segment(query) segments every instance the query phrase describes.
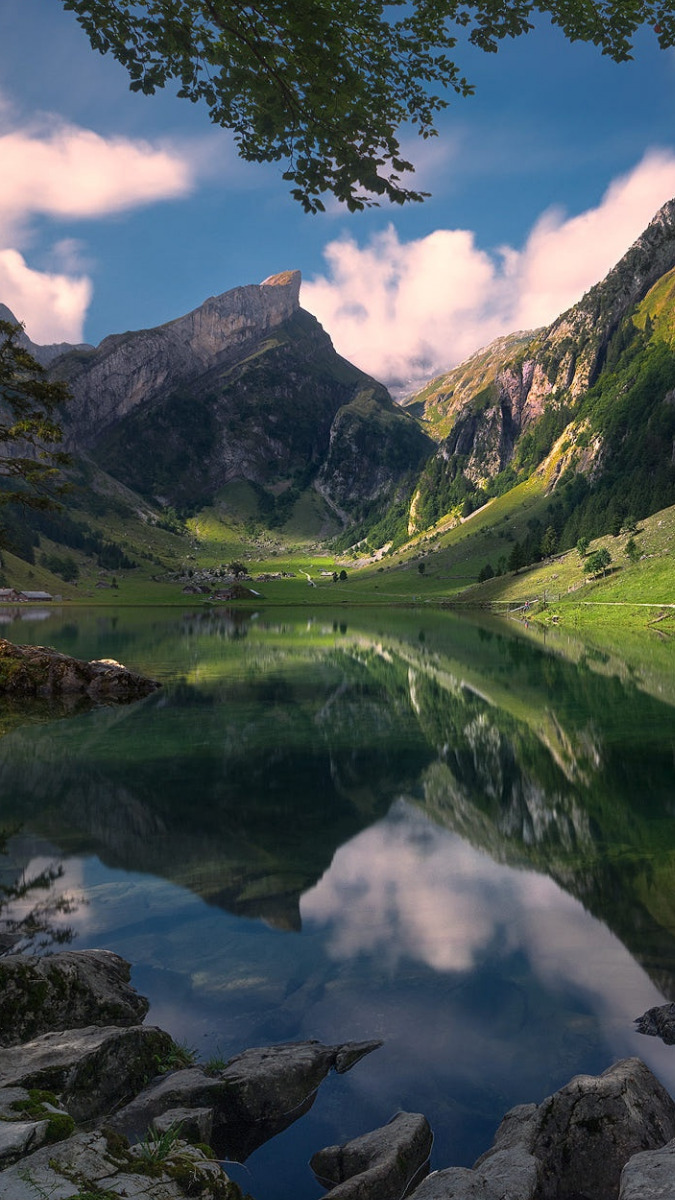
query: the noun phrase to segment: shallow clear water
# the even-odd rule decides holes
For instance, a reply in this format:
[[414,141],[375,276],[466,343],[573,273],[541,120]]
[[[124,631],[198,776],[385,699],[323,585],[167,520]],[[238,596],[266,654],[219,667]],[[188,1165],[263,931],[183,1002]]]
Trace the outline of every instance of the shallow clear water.
[[326,1080],[310,1113],[231,1172],[259,1200],[307,1200],[324,1194],[306,1164],[313,1151],[383,1124],[399,1109],[425,1112],[435,1132],[433,1166],[468,1165],[486,1148],[504,1111],[516,1103],[540,1099],[580,1071],[595,1073],[624,1055],[638,1054],[675,1090],[675,1049],[634,1033],[631,1021],[648,1007],[675,997],[675,715],[668,666],[639,674],[604,655],[559,643],[545,647],[496,625],[479,625],[442,614],[360,613],[242,617],[225,611],[100,610],[7,615],[3,633],[14,641],[47,643],[80,657],[111,657],[162,679],[163,689],[138,705],[26,722],[26,713],[6,713],[0,760],[0,827],[17,828],[4,863],[5,880],[58,861],[64,870],[51,895],[70,894],[75,910],[47,918],[56,932],[70,927],[75,947],[104,946],[134,963],[133,981],[151,1000],[150,1018],[207,1057],[228,1057],[247,1046],[315,1037],[328,1042],[382,1037],[385,1045],[344,1076]]

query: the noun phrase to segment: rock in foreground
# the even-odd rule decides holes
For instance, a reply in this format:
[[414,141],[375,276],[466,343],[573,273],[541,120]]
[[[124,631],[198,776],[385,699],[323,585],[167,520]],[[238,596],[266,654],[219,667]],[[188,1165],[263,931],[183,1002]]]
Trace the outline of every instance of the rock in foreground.
[[320,1183],[332,1189],[329,1193],[331,1200],[389,1200],[393,1196],[404,1196],[413,1182],[420,1178],[427,1169],[433,1141],[431,1129],[423,1114],[397,1113],[387,1125],[341,1145],[328,1147],[313,1155],[310,1164]]
[[127,1097],[139,1091],[146,1079],[157,1073],[157,1064],[172,1050],[173,1042],[169,1034],[154,1027],[136,1026],[128,1028],[91,1026],[83,1028],[45,1034],[20,1046],[0,1050],[0,1086],[45,1089],[57,1094],[72,1117],[79,1123],[103,1116]]
[[94,704],[125,703],[147,696],[161,686],[158,682],[131,671],[112,660],[96,660],[88,662],[70,657],[51,648],[27,645],[17,645],[0,638],[0,696],[13,700],[38,699],[82,699]]
[[35,1200],[39,1197],[48,1197],[52,1200],[111,1200],[115,1197],[127,1197],[131,1200],[181,1200],[185,1197],[198,1196],[202,1200],[243,1200],[240,1188],[230,1181],[217,1162],[210,1160],[202,1150],[176,1139],[165,1154],[158,1155],[152,1143],[130,1148],[120,1139],[112,1139],[102,1131],[79,1133],[55,1146],[44,1147],[0,1174],[0,1200]]
[[[521,1105],[511,1110],[500,1124],[492,1147],[476,1161],[472,1170],[453,1168],[433,1173],[414,1193],[414,1200],[617,1200],[625,1194],[619,1191],[622,1169],[631,1200],[637,1196],[634,1181],[658,1174],[658,1167],[647,1162],[638,1176],[626,1166],[636,1157],[643,1159],[642,1151],[659,1151],[675,1137],[675,1103],[641,1059],[633,1058],[618,1062],[598,1076],[579,1075],[540,1104]],[[666,1192],[645,1190],[641,1200],[664,1200],[675,1197],[674,1189]]]
[[134,1025],[142,1022],[148,1011],[148,1002],[129,985],[130,969],[125,960],[109,950],[63,951],[43,958],[12,955],[0,959],[0,1046],[11,1046],[30,1040],[44,1033],[94,1025]]
[[224,1068],[210,1073],[198,1066],[174,1072],[149,1087],[111,1118],[111,1125],[134,1140],[160,1118],[179,1109],[209,1110],[211,1123],[211,1142],[218,1155],[242,1161],[258,1147],[293,1123],[311,1108],[320,1084],[333,1068],[341,1074],[378,1046],[379,1042],[353,1043],[331,1046],[312,1041],[249,1049],[229,1061]]

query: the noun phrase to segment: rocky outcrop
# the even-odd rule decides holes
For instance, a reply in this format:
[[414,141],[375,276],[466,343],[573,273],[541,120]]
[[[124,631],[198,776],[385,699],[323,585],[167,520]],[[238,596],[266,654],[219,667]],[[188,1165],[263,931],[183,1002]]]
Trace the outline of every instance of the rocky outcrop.
[[636,1031],[645,1035],[659,1037],[668,1045],[675,1045],[675,1003],[671,1003],[651,1008],[635,1020]]
[[65,1108],[77,1122],[88,1121],[102,1116],[139,1091],[147,1079],[157,1073],[158,1065],[173,1048],[171,1036],[157,1028],[142,1026],[123,1028],[90,1026],[86,1028],[47,1033],[21,1045],[0,1050],[0,1088],[14,1087],[47,1090],[59,1096]]
[[538,1106],[534,1114],[523,1122],[524,1145],[541,1165],[537,1200],[572,1200],[583,1195],[598,1200],[612,1200],[617,1194],[622,1169],[633,1155],[647,1149],[660,1148],[675,1136],[675,1103],[644,1063],[636,1058],[617,1063],[597,1077],[580,1075]]
[[210,1160],[203,1150],[175,1138],[166,1153],[160,1153],[154,1143],[132,1147],[99,1131],[79,1133],[59,1145],[42,1148],[0,1174],[0,1200],[34,1200],[41,1196],[62,1200],[80,1200],[85,1196],[95,1200],[118,1196],[134,1200],[177,1200],[198,1196],[203,1200],[243,1200],[240,1188],[230,1181],[218,1163]]
[[130,970],[125,960],[109,950],[68,951],[41,958],[20,955],[0,957],[0,1046],[11,1046],[30,1040],[46,1032],[96,1025],[134,1025],[142,1022],[148,1010],[148,1001],[129,986]]
[[62,358],[53,368],[53,377],[67,380],[73,396],[66,416],[70,442],[80,448],[91,447],[105,428],[127,415],[140,404],[149,404],[168,389],[187,384],[218,364],[233,357],[240,348],[255,339],[261,339],[292,316],[299,308],[300,272],[289,271],[268,278],[259,285],[239,287],[207,300],[192,312],[156,328],[108,336],[93,350],[79,350]]
[[[522,1105],[508,1112],[498,1130],[492,1147],[476,1161],[472,1170],[453,1168],[433,1173],[414,1193],[415,1200],[618,1200],[620,1181],[632,1178],[627,1164],[647,1150],[661,1150],[675,1135],[675,1103],[642,1061],[636,1058],[620,1061],[598,1076],[579,1075],[539,1105]],[[662,1193],[644,1191],[640,1200],[656,1200]]]
[[[535,331],[526,341],[520,333],[500,342],[480,352],[405,402],[415,412],[422,410],[430,424],[445,435],[437,453],[443,461],[461,455],[463,474],[474,484],[481,487],[511,464],[519,438],[533,428],[551,405],[573,404],[596,380],[604,364],[610,342],[622,322],[661,277],[675,267],[675,200],[671,200],[658,212],[648,227],[607,276],[544,330]],[[595,470],[603,448],[600,443],[587,447],[577,466],[588,472]],[[562,418],[556,433],[561,434],[566,423]]]
[[[27,1042],[0,1049],[0,1200],[34,1200],[35,1194],[66,1200],[125,1195],[130,1200],[180,1200],[197,1195],[206,1200],[242,1200],[240,1191],[212,1156],[241,1159],[308,1111],[328,1071],[347,1071],[381,1043],[359,1042],[327,1046],[315,1041],[246,1050],[218,1069],[195,1066],[174,1070],[181,1053],[167,1033],[140,1025],[91,1026],[46,1033]],[[671,1196],[675,1143],[675,1104],[641,1060],[629,1058],[596,1077],[581,1075],[538,1105],[521,1105],[506,1115],[489,1150],[470,1169],[453,1167],[432,1173],[413,1193],[416,1200],[650,1200]],[[399,1113],[384,1127],[314,1154],[311,1166],[334,1200],[386,1200],[408,1193],[428,1167],[433,1135],[422,1114]],[[62,1020],[62,1009],[56,1001],[59,977],[71,990],[74,1011],[87,1012],[97,988],[108,1013],[116,1011],[111,992],[120,987],[118,1020],[125,1023],[141,1001],[128,991],[128,966],[114,956],[93,951],[60,955],[51,980],[48,965],[26,960],[22,978],[15,955],[7,984],[15,999],[23,977],[27,994],[47,983],[44,1019]],[[87,997],[80,1002],[74,980],[80,978]],[[0,973],[0,1011],[7,993]],[[79,958],[92,958],[89,975]],[[35,1009],[27,1003],[18,1012]]]
[[378,1046],[380,1042],[352,1043],[327,1047],[317,1041],[250,1049],[230,1060],[223,1069],[209,1072],[199,1066],[174,1072],[146,1089],[111,1118],[111,1126],[133,1139],[139,1137],[149,1126],[176,1109],[207,1110],[210,1114],[212,1144],[219,1156],[243,1160],[259,1146],[292,1124],[312,1107],[320,1084],[332,1069],[342,1074]]
[[433,1140],[431,1129],[423,1114],[403,1113],[398,1114],[385,1126],[342,1144],[325,1148],[313,1155],[310,1164],[320,1183],[329,1188],[330,1200],[389,1200],[393,1196],[405,1196],[412,1184],[427,1171]]
[[19,645],[0,639],[0,696],[12,701],[29,699],[82,700],[93,704],[126,703],[145,697],[160,687],[158,682],[131,671],[113,660],[81,661],[47,647]]

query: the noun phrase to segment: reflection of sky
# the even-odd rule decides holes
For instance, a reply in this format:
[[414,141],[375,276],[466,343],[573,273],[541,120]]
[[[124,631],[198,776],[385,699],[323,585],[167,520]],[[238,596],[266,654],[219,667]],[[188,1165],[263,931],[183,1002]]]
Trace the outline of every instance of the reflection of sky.
[[497,1121],[512,1104],[541,1099],[581,1070],[596,1074],[617,1058],[636,1053],[675,1091],[675,1050],[633,1032],[633,1019],[663,997],[616,937],[548,877],[502,864],[430,822],[413,807],[399,802],[389,815],[341,847],[320,882],[302,897],[303,933],[285,933],[208,905],[184,889],[156,877],[106,868],[96,859],[66,858],[63,886],[88,900],[68,921],[79,933],[75,946],[100,946],[120,952],[134,964],[133,982],[152,1000],[149,1018],[203,1053],[233,1054],[247,1046],[315,1037],[327,1042],[382,1037],[385,1045],[347,1075],[326,1082],[310,1115],[252,1157],[240,1182],[260,1200],[311,1200],[320,1195],[305,1164],[314,1151],[385,1123],[399,1108],[426,1113],[436,1134],[433,1166],[468,1165],[489,1145]]
[[303,925],[325,929],[327,954],[340,962],[373,955],[400,973],[406,961],[418,962],[438,972],[466,973],[522,954],[542,988],[576,995],[576,1002],[593,1013],[612,1054],[637,1054],[675,1084],[675,1054],[663,1052],[662,1044],[632,1032],[633,1019],[648,1007],[664,1001],[659,991],[614,934],[547,876],[499,864],[457,836],[434,826],[412,808],[400,803],[385,820],[366,830],[338,850],[329,870],[301,902]]

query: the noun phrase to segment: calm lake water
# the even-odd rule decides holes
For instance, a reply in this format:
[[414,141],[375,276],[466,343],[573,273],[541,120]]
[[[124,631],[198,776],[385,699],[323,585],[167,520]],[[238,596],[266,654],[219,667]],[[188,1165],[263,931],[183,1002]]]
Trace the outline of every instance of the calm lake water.
[[0,827],[18,828],[0,865],[6,881],[58,862],[64,871],[50,894],[70,896],[74,911],[51,916],[54,929],[71,928],[74,947],[109,947],[134,963],[133,983],[151,999],[150,1018],[206,1058],[231,1056],[247,1046],[313,1038],[328,1042],[382,1038],[385,1044],[345,1076],[326,1079],[312,1112],[230,1172],[258,1200],[311,1200],[324,1194],[306,1163],[314,1151],[383,1124],[400,1109],[425,1112],[436,1134],[432,1166],[469,1165],[489,1144],[502,1114],[517,1102],[538,1101],[579,1072],[598,1073],[618,1057],[637,1054],[675,1091],[675,1048],[633,1032],[633,1018],[675,994],[675,656],[667,643],[647,641],[642,666],[561,638],[546,643],[511,626],[462,621],[452,615],[346,611],[245,616],[221,610],[109,610],[2,613],[4,637],[51,645],[82,658],[109,657],[162,679],[163,690],[137,705],[28,722],[20,713],[1,714]]

